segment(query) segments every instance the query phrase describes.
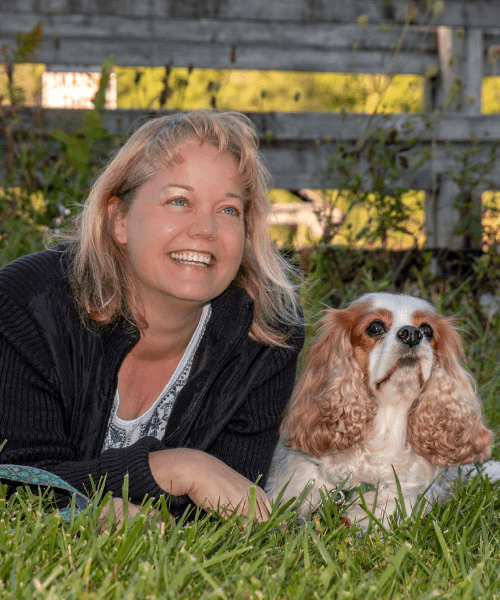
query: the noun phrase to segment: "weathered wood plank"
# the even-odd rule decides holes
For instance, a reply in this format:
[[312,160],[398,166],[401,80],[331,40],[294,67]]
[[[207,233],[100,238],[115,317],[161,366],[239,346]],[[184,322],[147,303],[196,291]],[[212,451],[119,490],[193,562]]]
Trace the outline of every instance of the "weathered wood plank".
[[[0,0],[0,13],[10,11],[29,12],[37,12],[42,15],[59,14],[82,14],[191,19],[210,18],[225,20],[230,19],[304,23],[313,22],[356,23],[359,15],[366,15],[369,21],[377,24],[395,21],[404,22],[407,15],[407,0],[397,0],[383,2],[376,0],[351,0],[344,2],[333,0],[322,2],[311,0],[153,0],[141,2],[130,0],[56,0]],[[426,0],[413,0],[412,4],[418,8],[413,22],[429,21],[431,17],[434,25],[442,24],[454,27],[488,27],[500,22],[497,0],[446,0],[443,13],[434,17],[426,8],[427,4]]]
[[[311,144],[294,144],[282,145],[272,144],[261,146],[261,150],[273,177],[275,187],[287,189],[315,188],[326,189],[335,189],[339,187],[338,179],[327,175],[329,159],[335,152],[335,146],[325,146],[320,151]],[[441,144],[436,144],[433,160],[426,163],[413,173],[401,173],[399,178],[392,182],[392,186],[432,192],[436,183],[436,175],[442,174],[441,181],[446,181],[444,176],[457,173],[459,168],[458,160],[462,151],[470,149],[470,145],[458,145],[453,148],[447,148]],[[363,187],[368,190],[373,189],[373,182],[367,174],[369,166],[366,160],[361,159],[358,163],[359,172],[363,175]],[[500,173],[497,169],[490,172],[484,182],[483,189],[497,189],[500,185]],[[480,166],[488,157],[489,149],[484,148],[473,158]],[[420,148],[415,147],[415,152]]]
[[[168,63],[186,67],[190,65],[200,68],[223,68],[341,72],[365,72],[370,73],[391,72],[423,74],[429,65],[438,60],[436,34],[434,30],[417,27],[410,29],[405,35],[402,47],[394,61],[394,51],[403,30],[398,25],[383,33],[375,24],[361,28],[356,25],[323,23],[285,24],[257,21],[253,22],[183,19],[146,18],[142,19],[126,16],[71,14],[66,15],[54,14],[41,17],[39,13],[3,12],[0,24],[0,46],[7,44],[15,46],[17,32],[29,32],[38,22],[43,22],[43,47],[37,51],[37,61],[52,65],[100,65],[110,54],[114,54],[116,64],[127,66],[162,66]],[[481,53],[484,73],[492,73],[494,65],[488,63],[486,53],[490,45],[500,45],[500,28],[485,29],[485,48]]]
[[444,247],[455,250],[464,248],[464,240],[455,234],[456,229],[460,221],[460,215],[454,205],[454,200],[458,192],[456,184],[450,180],[443,180],[435,194],[427,193],[425,203],[425,220],[426,242],[427,247],[433,248]]
[[[222,68],[374,73],[387,72],[391,67],[393,72],[422,74],[435,57],[436,44],[434,32],[416,29],[407,33],[400,53],[393,62],[394,49],[401,35],[401,27],[396,27],[383,34],[376,25],[361,29],[355,25],[310,24],[286,26],[260,22],[251,23],[202,20],[135,19],[130,17],[79,15],[48,15],[43,21],[44,44],[37,52],[37,60],[50,65],[99,65],[111,54],[115,55],[115,64],[133,66],[162,66],[169,63],[179,66],[193,65],[199,68]],[[6,13],[0,29],[0,46],[7,44],[15,45],[16,33],[30,31],[40,20],[36,13]]]
[[[339,141],[355,143],[363,136],[370,119],[369,115],[349,115],[343,119],[337,114],[311,113],[247,113],[254,123],[261,142],[261,150],[273,176],[276,187],[291,189],[314,187],[332,187],[326,177],[329,156],[335,153]],[[403,139],[418,138],[414,143],[415,150],[424,149],[432,141],[435,148],[434,159],[421,167],[410,182],[405,179],[409,176],[403,174],[397,185],[411,185],[416,189],[432,191],[436,174],[456,170],[458,164],[456,159],[466,150],[472,148],[471,139],[481,140],[480,150],[474,158],[478,165],[486,162],[492,144],[500,138],[500,120],[494,115],[482,115],[478,117],[467,117],[462,114],[444,116],[433,132],[425,126],[419,117],[415,116],[415,129],[411,134],[405,132],[404,117],[400,115],[389,118],[378,118],[371,123],[372,127],[394,128]],[[79,131],[85,111],[66,109],[43,109],[33,118],[33,110],[24,110],[20,115],[25,126],[35,124],[35,131],[50,131],[55,126],[71,133]],[[113,135],[128,135],[146,119],[158,116],[156,112],[120,110],[105,112],[105,124]],[[487,178],[500,187],[500,170],[496,169]],[[361,160],[360,170],[366,172],[368,165]]]
[[342,51],[326,51],[320,48],[292,48],[250,45],[237,45],[236,50],[236,59],[232,62],[233,44],[214,45],[200,45],[180,43],[173,41],[146,44],[139,40],[104,40],[97,43],[92,40],[79,41],[78,47],[72,39],[59,39],[56,47],[46,47],[38,56],[40,62],[48,64],[65,65],[82,64],[82,56],[86,65],[99,65],[112,53],[117,65],[142,67],[171,65],[181,67],[228,69],[339,72],[386,73],[392,65],[394,72],[406,74],[422,74],[433,58],[415,55],[408,58],[400,55],[394,64],[389,53],[377,51],[361,51],[353,53],[348,50]]
[[463,92],[464,106],[464,111],[469,115],[481,115],[481,97],[484,57],[484,40],[482,30],[475,28],[469,28],[466,33],[466,41],[464,66],[463,70],[464,74],[464,88]]
[[[64,37],[80,38],[133,37],[140,39],[147,39],[152,36],[156,38],[179,38],[191,43],[231,43],[236,39],[240,39],[242,43],[268,43],[273,40],[277,44],[320,46],[326,49],[351,49],[354,43],[358,49],[375,49],[393,51],[401,36],[404,27],[398,25],[382,32],[377,25],[358,26],[354,24],[310,23],[295,24],[291,23],[284,25],[257,20],[250,23],[242,21],[227,22],[214,19],[182,19],[148,18],[140,19],[122,16],[73,14],[63,15],[44,15],[43,22],[44,35],[51,38]],[[19,31],[28,31],[40,22],[39,14],[31,12],[2,12],[1,31],[3,35],[14,35]],[[418,47],[419,52],[436,50],[435,34],[427,29],[414,27],[406,34],[404,47]]]
[[485,51],[483,30],[476,28],[468,28],[459,35],[451,28],[442,26],[437,28],[438,51],[441,76],[440,80],[441,84],[437,100],[437,106],[443,107],[447,110],[458,110],[470,115],[481,115],[481,95],[483,74],[487,65],[487,55]]
[[[462,113],[448,113],[436,121],[433,126],[417,114],[411,115],[404,114],[371,116],[366,114],[350,114],[343,116],[337,113],[321,113],[317,112],[297,113],[273,113],[246,113],[255,125],[260,139],[264,142],[270,138],[273,142],[308,141],[315,144],[319,141],[355,141],[360,139],[368,128],[381,127],[386,130],[394,129],[402,140],[417,138],[423,142],[459,143],[470,144],[473,140],[488,144],[500,139],[500,120],[496,114],[485,114],[477,116],[466,116]],[[19,113],[25,127],[33,122],[33,114],[37,115],[35,120],[41,130],[49,131],[52,127],[59,127],[70,133],[80,131],[85,110],[72,109],[49,109],[25,108]],[[162,111],[133,109],[104,110],[105,125],[112,135],[127,135],[146,119],[170,113],[172,111]]]
[[271,135],[273,140],[282,142],[289,140],[325,140],[329,138],[344,141],[358,140],[362,137],[369,126],[373,129],[380,126],[384,129],[395,129],[402,139],[417,138],[426,142],[437,140],[441,142],[469,143],[474,139],[481,142],[489,142],[500,139],[500,120],[497,115],[484,115],[467,117],[460,113],[448,113],[436,121],[433,127],[418,115],[384,115],[350,114],[343,116],[337,113],[248,113],[255,125],[263,140]]

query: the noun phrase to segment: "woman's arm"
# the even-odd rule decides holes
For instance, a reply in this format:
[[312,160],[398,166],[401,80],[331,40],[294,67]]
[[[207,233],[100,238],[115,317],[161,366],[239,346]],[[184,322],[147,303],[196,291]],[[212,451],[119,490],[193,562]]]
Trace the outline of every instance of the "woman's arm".
[[279,429],[284,411],[291,395],[295,382],[298,356],[303,340],[299,337],[298,347],[294,350],[284,351],[280,349],[273,349],[271,357],[267,357],[268,371],[263,373],[258,385],[252,389],[244,402],[210,448],[206,450],[252,481],[257,481],[261,487],[265,486],[273,453],[279,438]]
[[[163,493],[149,470],[149,453],[162,447],[160,441],[150,437],[141,439],[138,443],[119,451],[110,450],[99,455],[99,448],[95,458],[83,460],[78,451],[78,429],[83,427],[88,416],[84,412],[71,414],[71,401],[63,399],[56,370],[50,356],[50,348],[45,347],[43,336],[39,335],[35,325],[26,312],[19,321],[18,336],[13,335],[12,328],[3,327],[0,319],[0,414],[0,442],[7,441],[0,455],[0,463],[25,464],[45,469],[57,474],[84,494],[92,495],[92,481],[96,486],[105,479],[105,490],[120,496],[125,475],[129,475],[129,492],[134,501],[140,503],[146,495],[157,497]],[[99,401],[96,390],[95,402]]]

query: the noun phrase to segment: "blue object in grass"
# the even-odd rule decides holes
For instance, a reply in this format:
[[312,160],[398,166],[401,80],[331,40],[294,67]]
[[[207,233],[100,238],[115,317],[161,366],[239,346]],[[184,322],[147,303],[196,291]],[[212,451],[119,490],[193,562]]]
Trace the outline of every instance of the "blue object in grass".
[[[44,470],[29,466],[6,464],[8,465],[0,465],[0,479],[3,480],[15,481],[31,485],[36,485],[60,489],[68,492],[71,496],[75,495],[75,517],[86,509],[90,502],[90,499],[76,489],[58,476],[54,474]],[[71,520],[71,507],[59,509],[60,514],[68,524]]]

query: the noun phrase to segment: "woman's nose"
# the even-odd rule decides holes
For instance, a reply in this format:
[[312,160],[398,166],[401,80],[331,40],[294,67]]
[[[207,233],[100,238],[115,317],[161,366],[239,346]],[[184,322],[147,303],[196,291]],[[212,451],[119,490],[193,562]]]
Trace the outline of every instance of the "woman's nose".
[[214,215],[212,213],[204,212],[198,212],[193,216],[193,220],[189,228],[189,234],[193,237],[200,237],[215,238],[217,235],[217,229]]

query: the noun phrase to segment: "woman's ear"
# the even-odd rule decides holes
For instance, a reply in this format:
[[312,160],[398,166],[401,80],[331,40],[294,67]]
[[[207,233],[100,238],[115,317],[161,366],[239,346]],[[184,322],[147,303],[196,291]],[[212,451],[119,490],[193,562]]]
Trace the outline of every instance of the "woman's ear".
[[115,240],[120,244],[127,244],[126,215],[121,208],[121,204],[119,198],[114,195],[110,200],[108,206],[108,215]]

